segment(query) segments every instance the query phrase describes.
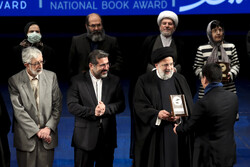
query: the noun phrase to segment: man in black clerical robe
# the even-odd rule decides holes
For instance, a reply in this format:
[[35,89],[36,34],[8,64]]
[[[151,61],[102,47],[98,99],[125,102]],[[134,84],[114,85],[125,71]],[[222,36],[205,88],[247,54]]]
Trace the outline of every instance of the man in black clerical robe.
[[191,166],[191,159],[192,151],[190,143],[192,138],[189,136],[176,136],[173,131],[174,123],[180,121],[185,122],[187,118],[175,116],[171,115],[171,107],[169,95],[184,94],[187,105],[189,116],[193,103],[192,96],[188,85],[185,78],[181,74],[174,72],[173,48],[168,47],[164,47],[154,51],[152,54],[152,61],[155,65],[156,69],[139,77],[135,88],[134,97],[135,140],[135,167],[187,167]]

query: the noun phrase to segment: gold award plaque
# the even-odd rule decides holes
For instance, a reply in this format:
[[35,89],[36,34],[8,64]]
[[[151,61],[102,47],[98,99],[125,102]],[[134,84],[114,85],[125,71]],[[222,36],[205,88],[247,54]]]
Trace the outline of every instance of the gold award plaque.
[[225,83],[229,82],[228,75],[229,70],[230,72],[229,63],[225,62],[217,62],[217,65],[218,63],[221,67],[222,71],[222,82]]

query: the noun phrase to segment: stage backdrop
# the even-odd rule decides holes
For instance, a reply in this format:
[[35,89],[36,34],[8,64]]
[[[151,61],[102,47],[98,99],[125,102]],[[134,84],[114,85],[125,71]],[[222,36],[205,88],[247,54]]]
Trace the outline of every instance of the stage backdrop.
[[0,16],[85,16],[88,14],[93,12],[108,16],[115,15],[158,15],[161,11],[166,10],[171,10],[179,14],[187,15],[194,14],[241,14],[250,13],[249,7],[250,5],[250,0],[0,0]]

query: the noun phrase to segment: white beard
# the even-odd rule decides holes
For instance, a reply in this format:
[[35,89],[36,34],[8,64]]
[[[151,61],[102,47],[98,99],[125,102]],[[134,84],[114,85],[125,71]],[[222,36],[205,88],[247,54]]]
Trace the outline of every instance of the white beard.
[[158,72],[157,73],[158,77],[162,79],[162,80],[166,80],[172,77],[173,75],[173,70],[170,71],[170,74],[166,74],[166,72],[160,69],[156,71]]

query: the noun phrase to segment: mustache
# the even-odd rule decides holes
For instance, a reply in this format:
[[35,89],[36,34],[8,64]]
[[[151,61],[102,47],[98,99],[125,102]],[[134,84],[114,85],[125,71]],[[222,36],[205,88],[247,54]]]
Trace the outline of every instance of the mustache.
[[103,70],[100,72],[108,72],[110,70]]

